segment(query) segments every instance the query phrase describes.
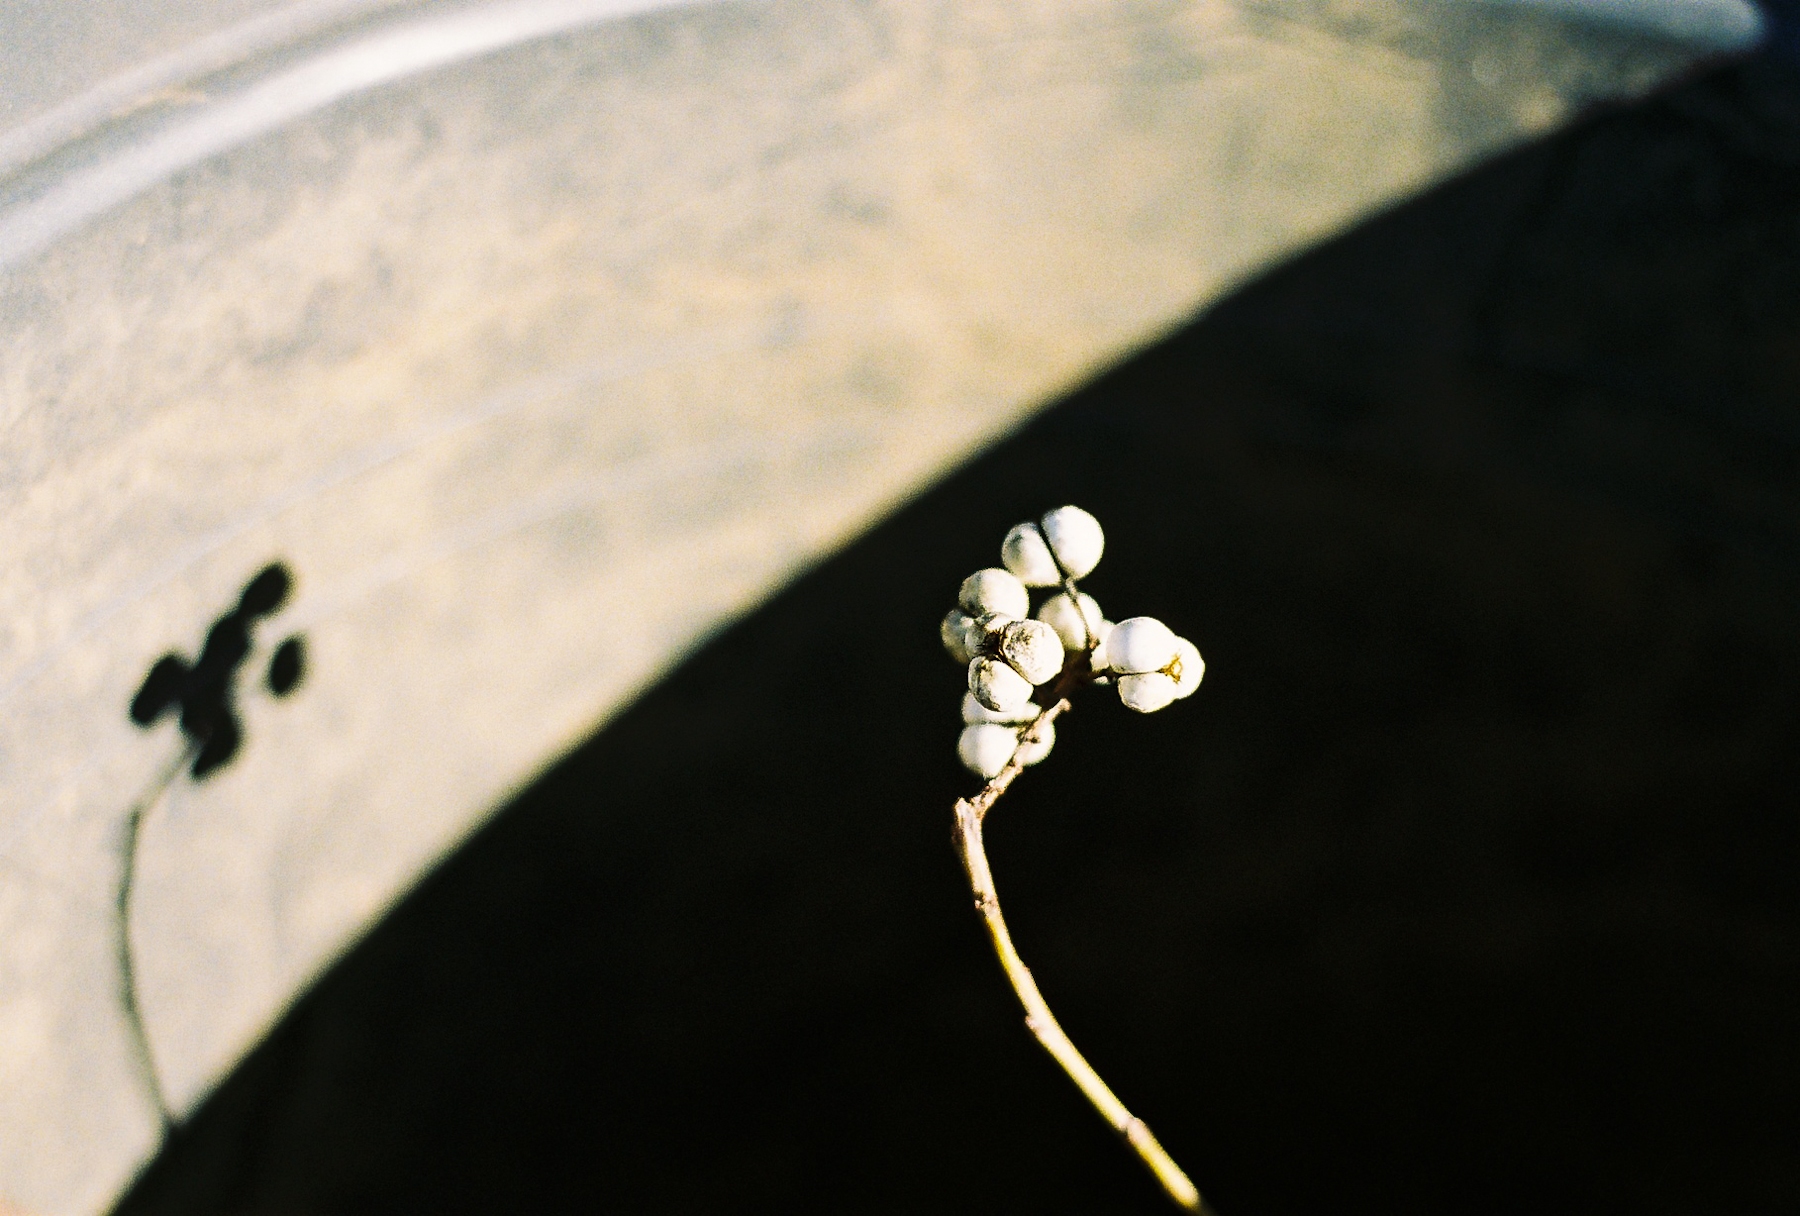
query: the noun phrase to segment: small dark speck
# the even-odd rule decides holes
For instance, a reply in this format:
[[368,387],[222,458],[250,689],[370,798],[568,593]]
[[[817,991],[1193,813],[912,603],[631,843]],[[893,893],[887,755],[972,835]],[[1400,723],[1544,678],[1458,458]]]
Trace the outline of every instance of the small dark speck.
[[297,635],[281,642],[272,656],[266,680],[270,689],[277,696],[285,695],[296,687],[304,676],[305,666],[304,642]]

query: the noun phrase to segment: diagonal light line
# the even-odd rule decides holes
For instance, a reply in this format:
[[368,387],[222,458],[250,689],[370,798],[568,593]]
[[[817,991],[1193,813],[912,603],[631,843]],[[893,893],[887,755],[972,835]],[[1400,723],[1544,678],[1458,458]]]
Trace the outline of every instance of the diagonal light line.
[[398,25],[326,51],[171,120],[162,129],[111,156],[68,173],[40,192],[0,211],[0,271],[31,257],[67,232],[129,200],[172,175],[353,94],[521,44],[633,14],[690,3],[694,0],[515,0],[509,3]]

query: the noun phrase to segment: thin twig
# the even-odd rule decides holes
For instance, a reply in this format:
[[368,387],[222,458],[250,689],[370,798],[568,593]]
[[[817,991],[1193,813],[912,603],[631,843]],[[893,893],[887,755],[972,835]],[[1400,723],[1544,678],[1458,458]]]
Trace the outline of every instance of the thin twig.
[[124,827],[119,881],[116,899],[116,953],[120,985],[119,996],[126,1018],[133,1060],[166,1137],[174,1128],[176,1122],[161,1085],[139,1000],[130,930],[131,895],[134,887],[137,849],[143,821],[158,806],[183,768],[192,762],[200,744],[196,742],[189,745],[154,779],[128,813]]
[[1025,1011],[1027,1027],[1101,1114],[1138,1154],[1176,1204],[1191,1211],[1208,1212],[1195,1186],[1140,1120],[1134,1117],[1081,1055],[1059,1025],[1014,946],[1004,919],[983,842],[983,821],[986,814],[1024,768],[1023,756],[1040,741],[1042,732],[1071,706],[1064,693],[1089,676],[1085,653],[1067,666],[1053,694],[1057,699],[1021,733],[1020,742],[1005,768],[973,799],[957,800],[955,836],[979,911],[989,931],[1000,963]]

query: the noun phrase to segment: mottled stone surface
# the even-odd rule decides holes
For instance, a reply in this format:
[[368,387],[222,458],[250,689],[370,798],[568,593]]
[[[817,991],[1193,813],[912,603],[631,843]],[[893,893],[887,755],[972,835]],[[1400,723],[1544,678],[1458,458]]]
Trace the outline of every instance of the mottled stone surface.
[[[552,757],[611,715],[717,627],[1101,363],[1154,336],[1263,264],[1594,99],[1641,90],[1689,60],[1693,51],[1504,10],[1421,3],[814,4],[783,1],[672,9],[556,33],[381,82],[232,141],[249,99],[435,36],[433,21],[546,5],[408,7],[182,83],[0,183],[0,228],[13,240],[0,291],[0,1196],[35,1213],[88,1212],[106,1204],[157,1144],[158,1128],[130,1052],[114,942],[122,826],[130,807],[180,753],[173,723],[137,728],[125,708],[158,655],[193,655],[251,575],[275,559],[294,572],[293,597],[256,631],[239,690],[244,747],[203,782],[180,777],[144,822],[130,937],[156,1072],[177,1111],[189,1109],[307,981],[426,867]],[[13,224],[65,182],[117,169],[144,148],[205,150],[98,216],[48,235]],[[278,701],[257,684],[275,641],[297,634],[308,647],[305,682]]]

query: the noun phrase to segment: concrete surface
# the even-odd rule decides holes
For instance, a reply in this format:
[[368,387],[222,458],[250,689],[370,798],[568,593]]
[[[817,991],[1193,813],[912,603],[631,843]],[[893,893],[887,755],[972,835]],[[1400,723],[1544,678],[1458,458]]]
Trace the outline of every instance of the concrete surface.
[[[132,946],[155,1068],[179,1112],[189,1110],[306,982],[428,866],[551,758],[613,714],[712,631],[1061,390],[1271,261],[1596,99],[1638,93],[1692,61],[1697,48],[1517,10],[1423,3],[726,4],[602,20],[608,5],[542,2],[365,11],[164,87],[65,144],[20,160],[0,188],[0,228],[15,234],[0,283],[0,1196],[38,1214],[103,1208],[158,1145],[159,1127],[133,1066],[113,947],[122,825],[129,806],[180,751],[172,723],[140,731],[124,710],[153,659],[192,654],[253,572],[279,558],[298,582],[244,671],[242,753],[205,781],[179,780],[146,822],[138,861]],[[270,644],[298,633],[310,653],[305,683],[282,701],[256,690]],[[129,182],[102,213],[57,192],[73,181]]]
[[1799,1209],[1800,957],[1800,392],[1800,67],[1767,60],[1720,69],[1507,154],[1281,266],[1050,407],[733,624],[505,806],[336,963],[215,1091],[132,1190],[117,1216],[478,1211],[919,1213],[953,1216],[1159,1216],[1168,1200],[1021,1026],[948,839],[952,803],[975,785],[953,756],[962,678],[934,635],[948,598],[1024,510],[1069,498],[1105,522],[1106,554],[1086,585],[1111,614],[1152,613],[1197,640],[1209,668],[1194,698],[1145,718],[1103,692],[1077,695],[1049,758],[1017,781],[988,822],[989,854],[1017,947],[1075,1042],[1226,1216],[1574,1212],[1597,1216],[1788,1215]]

